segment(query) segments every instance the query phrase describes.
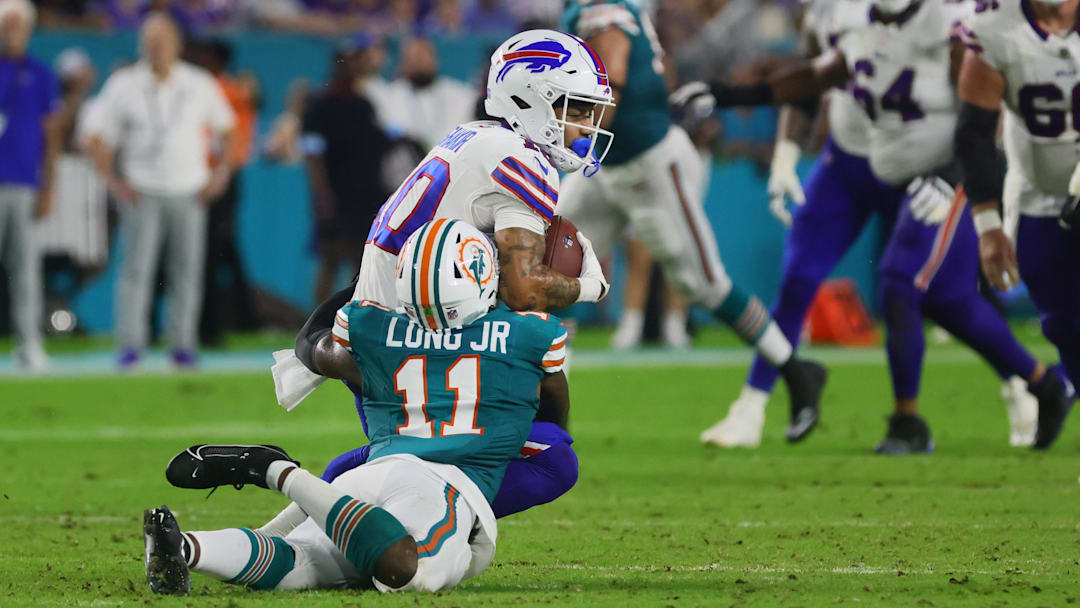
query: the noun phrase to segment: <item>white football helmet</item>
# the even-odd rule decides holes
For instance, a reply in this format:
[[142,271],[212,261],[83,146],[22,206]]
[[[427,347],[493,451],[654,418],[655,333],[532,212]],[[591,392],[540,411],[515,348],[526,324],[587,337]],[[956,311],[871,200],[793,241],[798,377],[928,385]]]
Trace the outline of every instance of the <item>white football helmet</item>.
[[399,253],[396,278],[396,289],[398,297],[409,317],[426,329],[437,330],[462,327],[475,321],[490,311],[496,304],[499,274],[495,247],[490,238],[468,223],[443,218],[426,223],[409,237]]
[[917,1],[915,0],[874,0],[873,5],[879,10],[889,15],[898,15],[904,11]]
[[[502,44],[492,55],[485,109],[489,115],[503,119],[514,131],[540,148],[557,169],[571,174],[587,166],[595,172],[610,148],[613,133],[600,127],[605,110],[615,105],[605,67],[599,55],[582,40],[572,35],[551,30],[531,30],[516,34]],[[572,143],[572,147],[564,146],[564,130],[567,108],[572,101],[596,105],[600,111],[592,113],[592,126],[584,128],[588,135]],[[599,135],[606,136],[603,151],[596,150]]]

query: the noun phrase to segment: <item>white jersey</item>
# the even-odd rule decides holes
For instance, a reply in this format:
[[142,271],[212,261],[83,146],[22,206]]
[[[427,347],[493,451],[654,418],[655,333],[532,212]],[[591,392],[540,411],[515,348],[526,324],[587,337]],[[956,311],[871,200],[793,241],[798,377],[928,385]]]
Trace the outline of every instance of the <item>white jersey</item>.
[[[868,0],[810,0],[806,8],[803,25],[804,30],[813,35],[822,52],[835,47],[840,38],[852,29],[866,25],[869,6]],[[856,156],[865,157],[869,155],[869,136],[870,122],[866,114],[848,89],[834,89],[828,92],[828,120],[832,139],[843,151]]]
[[884,181],[898,186],[947,164],[952,159],[952,142],[957,120],[958,100],[950,74],[950,48],[959,27],[959,20],[972,11],[969,3],[951,0],[926,0],[903,22],[886,25],[876,19],[874,10],[869,12],[868,24],[843,36],[837,44],[846,59],[852,78],[849,88],[873,123],[870,133],[870,164],[875,174]]
[[1080,37],[1073,30],[1066,36],[1051,35],[1041,29],[1034,20],[1027,1],[1016,0],[1009,2],[996,2],[965,20],[963,34],[965,45],[979,53],[984,62],[1004,76],[1006,87],[1004,98],[1005,118],[1003,136],[1010,173],[1018,173],[1027,192],[1019,198],[1021,214],[1037,216],[1057,216],[1064,201],[1070,177],[1077,164],[1080,135],[1076,121],[1080,116],[1073,107],[1080,102]]
[[481,121],[460,125],[435,146],[379,211],[368,235],[354,297],[359,300],[371,300],[393,308],[398,305],[395,287],[395,273],[398,253],[409,236],[426,222],[440,218],[461,219],[490,234],[506,228],[523,228],[542,235],[554,214],[558,198],[559,175],[541,151],[516,133],[497,122]]

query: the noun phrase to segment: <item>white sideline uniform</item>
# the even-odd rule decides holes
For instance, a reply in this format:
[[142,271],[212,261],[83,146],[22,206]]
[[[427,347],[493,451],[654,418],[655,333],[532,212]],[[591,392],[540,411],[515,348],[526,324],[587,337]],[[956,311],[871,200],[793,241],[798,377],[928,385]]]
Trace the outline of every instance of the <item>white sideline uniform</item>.
[[570,219],[591,241],[598,258],[603,259],[629,231],[646,246],[656,261],[662,265],[666,278],[693,300],[711,309],[718,307],[731,291],[732,283],[721,262],[713,230],[704,211],[699,191],[706,168],[688,135],[682,128],[673,125],[661,141],[630,161],[613,167],[604,167],[592,177],[587,178],[581,173],[568,176],[563,187],[559,212]]
[[927,0],[905,23],[888,25],[868,19],[865,27],[857,28],[840,37],[836,47],[843,53],[852,77],[849,89],[871,119],[869,159],[874,174],[889,184],[902,187],[916,177],[928,174],[950,162],[959,105],[955,87],[950,76],[950,43],[958,38],[959,21],[973,11],[970,2]]
[[365,246],[357,284],[353,296],[354,300],[372,300],[394,309],[398,303],[395,287],[397,255],[408,236],[427,221],[444,218],[465,220],[487,234],[508,228],[524,228],[543,236],[558,203],[559,174],[538,148],[498,122],[478,121],[461,125],[430,151],[414,172],[384,204],[375,220]]
[[[804,30],[812,34],[822,52],[835,47],[841,37],[854,28],[866,25],[870,3],[866,0],[810,0],[806,9],[803,24]],[[827,93],[828,101],[827,115],[831,137],[835,144],[848,154],[865,158],[869,155],[869,131],[871,124],[865,112],[848,89],[832,89]]]
[[1080,134],[1074,121],[1074,99],[1080,102],[1080,37],[1071,31],[1065,37],[1040,32],[1025,12],[1025,4],[1017,2],[999,2],[996,10],[989,7],[965,20],[962,39],[968,48],[976,51],[985,63],[1000,73],[1005,79],[1003,139],[1009,166],[1009,179],[1017,181],[1015,187],[1005,189],[1005,208],[1016,208],[1024,215],[1039,217],[1057,217],[1067,197],[1070,178],[1080,158]]
[[[478,487],[457,467],[424,461],[411,455],[396,454],[371,461],[341,475],[331,485],[359,500],[376,505],[393,515],[420,544],[452,510],[455,521],[453,530],[434,554],[419,559],[417,573],[407,586],[392,591],[418,590],[432,592],[449,588],[482,572],[490,563],[494,555],[497,532],[494,514]],[[320,523],[308,518],[284,538],[295,551],[294,567],[275,588],[283,590],[342,588],[370,585],[372,581],[380,591],[391,591],[379,582],[364,576],[348,561],[327,535]],[[458,490],[452,506],[448,506],[446,495],[447,483]]]

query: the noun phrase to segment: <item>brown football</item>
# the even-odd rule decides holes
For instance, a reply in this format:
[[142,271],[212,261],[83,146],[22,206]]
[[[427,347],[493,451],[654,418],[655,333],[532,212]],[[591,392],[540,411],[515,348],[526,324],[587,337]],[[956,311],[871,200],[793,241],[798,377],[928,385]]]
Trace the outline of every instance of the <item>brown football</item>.
[[556,215],[552,219],[546,235],[546,248],[543,263],[557,271],[569,277],[579,277],[581,272],[583,257],[583,250],[577,236],[578,230],[571,221],[563,217]]

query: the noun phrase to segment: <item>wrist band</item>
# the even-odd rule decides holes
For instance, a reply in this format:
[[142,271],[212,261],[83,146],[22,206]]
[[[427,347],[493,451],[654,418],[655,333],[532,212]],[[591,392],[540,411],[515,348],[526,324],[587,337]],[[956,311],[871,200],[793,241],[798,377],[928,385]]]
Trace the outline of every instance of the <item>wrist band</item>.
[[997,209],[987,209],[974,214],[973,219],[977,234],[980,236],[989,231],[1002,228],[1002,221]]

